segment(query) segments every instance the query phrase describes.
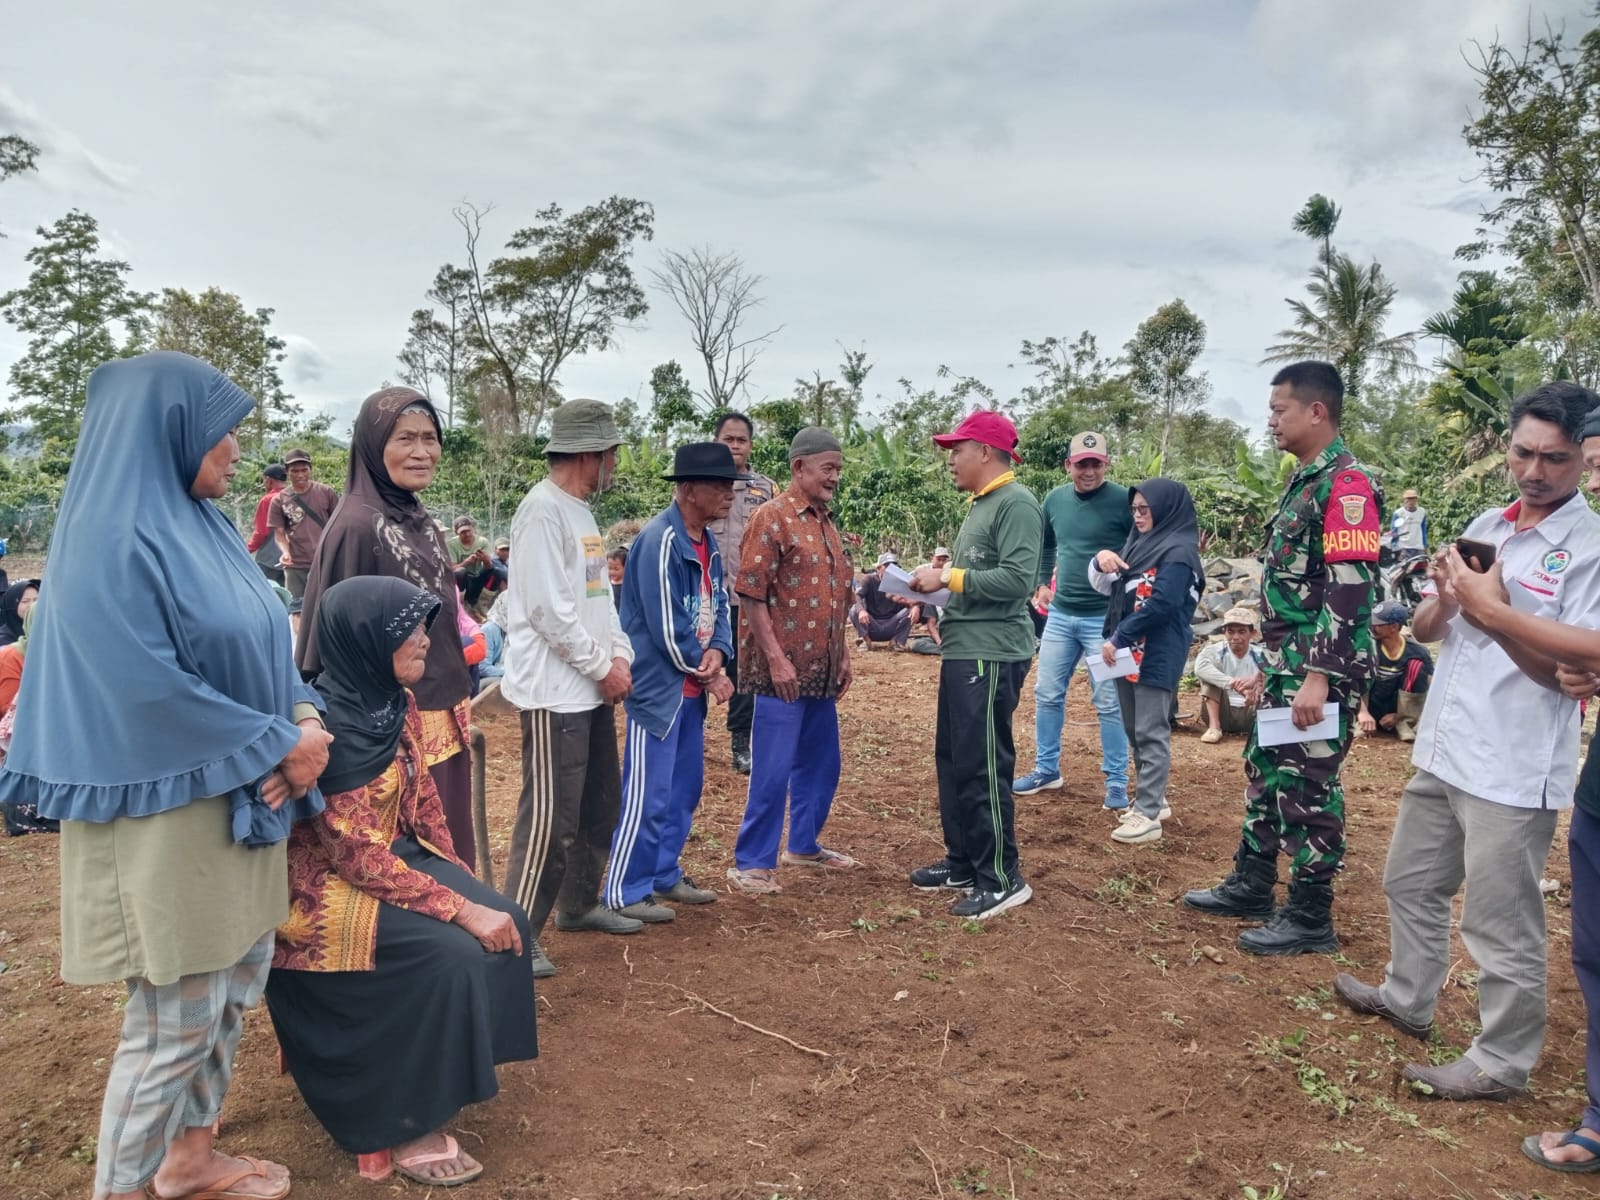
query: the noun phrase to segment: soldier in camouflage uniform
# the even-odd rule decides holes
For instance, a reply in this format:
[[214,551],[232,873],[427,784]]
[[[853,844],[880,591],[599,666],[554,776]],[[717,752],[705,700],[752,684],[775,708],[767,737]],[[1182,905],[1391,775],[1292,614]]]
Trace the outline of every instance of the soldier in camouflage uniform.
[[[1382,526],[1382,492],[1338,435],[1343,389],[1337,370],[1327,363],[1303,362],[1285,368],[1272,379],[1270,428],[1279,447],[1300,459],[1267,533],[1262,584],[1262,707],[1292,707],[1294,725],[1302,730],[1322,719],[1328,707],[1338,716],[1338,737],[1272,746],[1259,745],[1259,724],[1245,750],[1247,811],[1234,871],[1217,887],[1185,894],[1185,905],[1211,913],[1268,919],[1268,925],[1241,934],[1239,948],[1258,955],[1335,951],[1338,947],[1331,920],[1332,882],[1345,857],[1344,808],[1339,776],[1349,746],[1372,653],[1370,618]],[[1290,860],[1289,903],[1278,910],[1273,906],[1279,850]]]

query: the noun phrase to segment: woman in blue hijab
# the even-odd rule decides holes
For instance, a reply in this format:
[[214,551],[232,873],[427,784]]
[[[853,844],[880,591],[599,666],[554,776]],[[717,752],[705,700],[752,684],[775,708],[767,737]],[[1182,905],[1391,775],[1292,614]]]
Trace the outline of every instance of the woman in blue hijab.
[[212,502],[225,494],[240,455],[234,429],[256,402],[213,367],[180,353],[156,353],[105,364],[90,379],[84,417],[51,548],[52,573],[88,584],[63,588],[37,607],[10,753],[0,774],[0,803],[36,803],[39,815],[61,821],[62,977],[79,986],[125,980],[130,993],[101,1116],[94,1197],[215,1195],[276,1198],[289,1192],[288,1172],[277,1164],[217,1154],[212,1143],[246,1009],[259,1001],[267,978],[275,928],[288,913],[286,843],[290,823],[323,807],[314,785],[329,753],[317,695],[299,680],[281,607],[233,527]]

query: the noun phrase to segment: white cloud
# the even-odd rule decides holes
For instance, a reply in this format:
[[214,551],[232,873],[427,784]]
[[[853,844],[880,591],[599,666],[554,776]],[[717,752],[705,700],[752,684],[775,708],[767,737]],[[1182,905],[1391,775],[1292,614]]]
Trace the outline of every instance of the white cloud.
[[0,131],[21,136],[39,147],[41,152],[37,165],[38,180],[58,193],[104,190],[125,192],[133,187],[137,174],[134,168],[121,164],[92,150],[77,135],[46,118],[36,106],[25,100],[9,86],[0,83]]
[[331,130],[332,115],[327,105],[316,99],[314,94],[322,89],[310,81],[260,74],[234,74],[226,80],[225,94],[228,104],[242,114],[260,119],[279,122],[318,138],[326,138]]

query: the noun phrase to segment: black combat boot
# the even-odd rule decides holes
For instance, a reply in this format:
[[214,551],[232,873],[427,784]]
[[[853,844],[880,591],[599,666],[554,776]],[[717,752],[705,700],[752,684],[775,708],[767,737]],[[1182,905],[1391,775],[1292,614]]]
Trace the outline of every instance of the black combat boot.
[[1221,883],[1210,889],[1189,891],[1182,898],[1183,905],[1210,914],[1265,920],[1272,917],[1274,912],[1274,890],[1277,880],[1276,855],[1264,856],[1255,853],[1242,842],[1234,857],[1235,869]]
[[1278,910],[1266,925],[1245,931],[1236,940],[1240,950],[1259,955],[1292,955],[1306,953],[1336,953],[1340,946],[1331,921],[1332,884],[1324,882],[1290,882],[1288,903]]

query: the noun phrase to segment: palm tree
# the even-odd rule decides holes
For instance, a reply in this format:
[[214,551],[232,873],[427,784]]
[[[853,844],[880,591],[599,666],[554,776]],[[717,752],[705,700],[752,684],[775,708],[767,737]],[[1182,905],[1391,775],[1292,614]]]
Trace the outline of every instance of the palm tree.
[[1334,254],[1311,269],[1310,302],[1288,299],[1294,318],[1294,327],[1279,332],[1280,343],[1269,347],[1262,363],[1290,362],[1310,358],[1326,359],[1339,368],[1348,397],[1354,400],[1360,397],[1370,367],[1384,373],[1408,373],[1417,369],[1413,332],[1386,336],[1384,328],[1397,292],[1376,261],[1361,268],[1348,255]]
[[1502,355],[1528,336],[1522,313],[1500,288],[1492,272],[1476,271],[1462,274],[1450,308],[1433,315],[1423,324],[1422,333],[1441,339],[1442,353],[1435,363],[1442,373],[1429,388],[1425,401],[1455,433],[1460,461],[1469,464],[1503,451],[1511,403],[1518,390],[1513,367]]
[[1304,206],[1293,218],[1292,225],[1293,230],[1322,243],[1321,258],[1325,263],[1332,257],[1331,237],[1341,216],[1341,210],[1326,196],[1319,193],[1310,197]]

